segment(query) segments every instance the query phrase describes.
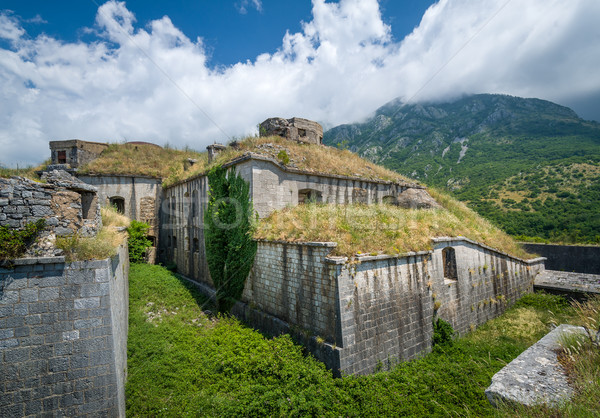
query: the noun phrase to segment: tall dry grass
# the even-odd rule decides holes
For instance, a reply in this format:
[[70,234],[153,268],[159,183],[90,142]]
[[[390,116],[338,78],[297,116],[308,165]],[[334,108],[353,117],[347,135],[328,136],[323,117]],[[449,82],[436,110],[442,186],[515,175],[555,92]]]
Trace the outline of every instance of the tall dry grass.
[[207,154],[187,149],[181,150],[168,147],[161,147],[149,144],[110,144],[108,148],[96,159],[84,166],[79,168],[79,173],[144,175],[162,178],[170,178],[179,179],[183,177],[186,170],[189,166],[188,159],[198,160],[197,164],[204,167],[207,161]]
[[64,251],[67,262],[97,259],[104,259],[115,255],[119,246],[127,239],[127,232],[123,229],[129,225],[130,220],[125,216],[118,213],[115,208],[105,207],[101,209],[103,226],[95,237],[81,237],[77,234],[67,237],[56,239],[56,246]]
[[292,241],[331,241],[339,244],[332,254],[348,256],[361,253],[370,254],[395,254],[413,251],[427,250],[431,248],[431,238],[446,236],[463,236],[518,257],[531,258],[512,238],[459,202],[443,194],[434,191],[432,195],[442,205],[444,209],[405,209],[385,204],[367,205],[344,205],[310,204],[296,206],[274,212],[259,223],[255,236],[261,239]]

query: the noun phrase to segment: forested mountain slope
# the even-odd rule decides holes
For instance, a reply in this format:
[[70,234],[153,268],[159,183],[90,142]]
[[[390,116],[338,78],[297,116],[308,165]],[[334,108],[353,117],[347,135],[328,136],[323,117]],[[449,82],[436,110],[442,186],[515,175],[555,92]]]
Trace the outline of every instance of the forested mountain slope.
[[374,115],[363,123],[338,126],[326,132],[324,138],[326,144],[350,149],[373,161],[430,185],[446,189],[511,234],[540,237],[553,240],[599,242],[600,236],[600,123],[582,120],[570,109],[548,101],[499,95],[480,94],[463,98],[454,102],[404,105],[397,101],[390,102],[376,111]]

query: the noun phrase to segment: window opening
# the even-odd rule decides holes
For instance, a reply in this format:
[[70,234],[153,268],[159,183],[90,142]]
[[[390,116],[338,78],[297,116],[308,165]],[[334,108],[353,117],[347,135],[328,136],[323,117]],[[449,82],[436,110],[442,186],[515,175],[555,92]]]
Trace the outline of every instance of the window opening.
[[445,247],[442,251],[444,270],[444,278],[451,280],[458,280],[457,274],[456,259],[455,252],[454,248],[450,247]]
[[110,206],[114,207],[117,211],[117,212],[121,214],[125,214],[125,202],[124,198],[115,196],[110,198]]
[[322,193],[319,191],[311,189],[303,189],[298,192],[298,204],[313,203],[318,203],[322,202]]

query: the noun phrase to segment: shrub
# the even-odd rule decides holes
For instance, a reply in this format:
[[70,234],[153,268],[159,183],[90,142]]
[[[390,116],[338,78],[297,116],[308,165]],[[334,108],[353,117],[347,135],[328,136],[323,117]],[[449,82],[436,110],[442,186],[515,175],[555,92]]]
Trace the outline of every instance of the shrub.
[[453,341],[454,331],[451,325],[447,322],[440,318],[438,318],[433,325],[433,333],[432,346],[441,345],[452,345]]
[[206,257],[212,279],[216,289],[217,306],[220,312],[228,312],[237,300],[241,297],[247,277],[253,264],[257,246],[253,238],[254,226],[252,222],[253,207],[250,201],[249,184],[232,168],[228,175],[227,169],[221,166],[217,166],[209,171],[208,177],[210,190],[208,206],[205,215],[205,235]]
[[147,235],[149,228],[148,224],[134,220],[131,220],[130,226],[126,229],[129,235],[128,241],[129,255],[130,262],[139,263],[144,263],[148,248],[153,244],[148,238]]
[[7,226],[0,226],[0,260],[5,260],[18,258],[24,254],[28,246],[44,228],[46,224],[44,218],[37,221],[28,223],[23,230],[17,230],[11,229]]
[[290,159],[286,151],[284,150],[280,150],[277,156],[277,157],[280,161],[282,163],[285,165],[289,164],[290,160]]

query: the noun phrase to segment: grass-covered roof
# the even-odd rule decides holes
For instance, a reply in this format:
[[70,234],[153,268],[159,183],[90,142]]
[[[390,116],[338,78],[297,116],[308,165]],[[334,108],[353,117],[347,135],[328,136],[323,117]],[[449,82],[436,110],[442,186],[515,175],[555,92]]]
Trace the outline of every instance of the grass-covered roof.
[[329,241],[338,243],[337,247],[332,251],[332,255],[352,257],[356,254],[387,254],[394,255],[414,251],[431,250],[431,238],[463,236],[519,258],[533,258],[514,239],[461,203],[445,194],[430,189],[431,194],[441,205],[443,209],[406,209],[385,204],[369,205],[336,205],[312,204],[295,206],[276,211],[260,221],[254,238],[295,242]]

